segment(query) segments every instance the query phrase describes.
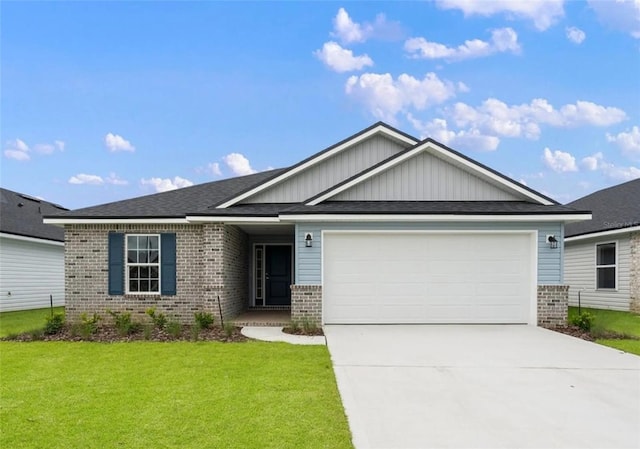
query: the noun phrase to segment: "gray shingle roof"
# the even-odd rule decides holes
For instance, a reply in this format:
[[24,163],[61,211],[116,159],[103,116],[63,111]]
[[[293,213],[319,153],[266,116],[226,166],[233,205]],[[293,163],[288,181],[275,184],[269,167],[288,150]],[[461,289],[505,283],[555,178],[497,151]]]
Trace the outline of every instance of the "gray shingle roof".
[[46,215],[66,211],[66,209],[58,205],[48,202],[23,194],[6,189],[0,187],[0,232],[10,234],[56,241],[64,241],[64,230],[58,226],[43,224],[43,216]]
[[567,204],[570,207],[591,210],[593,216],[592,220],[588,221],[568,224],[565,228],[565,236],[567,237],[635,226],[640,226],[640,178],[625,183],[601,190]]
[[153,194],[121,201],[56,214],[50,218],[181,218],[190,213],[205,210],[242,190],[259,184],[281,173],[284,169],[278,169],[265,172],[192,186],[171,191]]

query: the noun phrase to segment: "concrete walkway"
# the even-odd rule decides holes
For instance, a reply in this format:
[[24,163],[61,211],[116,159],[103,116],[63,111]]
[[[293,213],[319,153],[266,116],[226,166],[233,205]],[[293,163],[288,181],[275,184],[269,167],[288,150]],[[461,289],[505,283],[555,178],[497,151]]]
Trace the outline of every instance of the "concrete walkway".
[[265,341],[276,342],[285,342],[300,345],[326,345],[326,340],[324,336],[311,336],[293,335],[282,332],[283,327],[246,326],[241,329],[242,334],[249,338]]
[[341,326],[331,325],[324,328],[339,388],[356,449],[371,448],[635,448],[640,447],[640,357],[533,326],[475,326],[445,325]]

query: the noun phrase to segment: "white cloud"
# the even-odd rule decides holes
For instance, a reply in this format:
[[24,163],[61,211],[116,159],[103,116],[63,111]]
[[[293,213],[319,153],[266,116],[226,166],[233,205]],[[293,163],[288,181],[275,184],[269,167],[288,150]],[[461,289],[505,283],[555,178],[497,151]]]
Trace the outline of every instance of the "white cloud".
[[563,8],[564,0],[497,0],[485,1],[463,0],[436,0],[437,6],[442,9],[457,9],[462,11],[465,17],[476,15],[484,16],[486,17],[504,13],[510,19],[517,18],[531,20],[536,28],[541,31],[546,30],[564,16],[564,10]]
[[640,128],[637,126],[633,126],[630,132],[622,132],[616,135],[612,135],[608,133],[606,135],[608,141],[614,143],[622,149],[623,153],[633,159],[640,159]]
[[105,136],[104,141],[106,146],[111,152],[126,151],[132,152],[135,151],[135,148],[130,142],[119,135],[111,133],[109,133]]
[[153,177],[149,179],[141,179],[141,185],[149,185],[153,187],[156,192],[164,192],[174,190],[181,188],[192,186],[194,184],[190,180],[186,179],[177,176],[172,179],[170,178],[161,178]]
[[56,146],[52,144],[35,144],[33,147],[34,151],[35,151],[41,154],[51,154],[55,152],[56,148]]
[[613,1],[593,0],[589,0],[589,5],[595,12],[601,22],[606,25],[612,28],[629,34],[636,39],[640,39],[640,1],[636,0],[619,0]]
[[352,51],[341,47],[340,45],[335,42],[331,41],[325,43],[322,49],[313,52],[316,57],[326,65],[333,70],[340,73],[349,71],[360,70],[365,67],[373,65],[373,61],[368,55],[354,56]]
[[544,148],[543,160],[545,165],[554,171],[560,173],[578,171],[575,158],[569,153],[558,150],[552,151],[548,148]]
[[333,20],[334,28],[330,34],[344,44],[361,43],[373,37],[384,39],[393,40],[398,39],[402,33],[399,23],[387,20],[385,14],[378,14],[374,22],[361,24],[353,21],[347,12],[344,8],[340,8],[338,12]]
[[371,31],[369,29],[365,29],[359,24],[353,21],[352,20],[347,12],[344,8],[340,8],[336,16],[333,20],[334,24],[334,30],[331,35],[339,38],[343,43],[364,42],[367,38]]
[[605,160],[602,151],[582,159],[581,164],[584,168],[590,171],[594,171],[599,170],[606,176],[614,180],[623,182],[638,178],[640,178],[640,168],[633,166],[624,167],[615,165]]
[[578,101],[574,104],[568,104],[557,109],[545,99],[534,99],[529,104],[509,105],[493,97],[484,101],[481,106],[475,108],[463,103],[457,103],[448,112],[458,127],[472,126],[487,134],[492,134],[510,137],[525,137],[531,139],[537,139],[541,132],[540,125],[547,125],[557,127],[571,127],[583,125],[602,126],[608,126],[626,119],[626,113],[619,108],[602,106],[591,102],[583,101]]
[[223,157],[222,159],[235,175],[241,176],[256,173],[257,171],[252,168],[248,159],[243,155],[239,153],[232,153]]
[[216,163],[209,163],[207,167],[207,170],[212,174],[215,176],[221,176],[222,174],[219,163],[215,162]]
[[104,184],[104,180],[101,176],[81,173],[76,175],[69,178],[68,183],[73,184],[80,185],[84,184],[93,185],[100,185]]
[[586,157],[581,160],[581,166],[585,169],[590,171],[594,171],[598,169],[598,168],[602,168],[603,158],[603,153],[599,152]]
[[518,53],[520,50],[517,34],[512,28],[500,28],[492,31],[492,36],[490,42],[483,41],[478,39],[468,40],[463,44],[456,47],[448,47],[442,44],[428,41],[421,37],[408,39],[404,44],[404,48],[413,58],[430,59],[443,59],[454,61],[488,56],[495,53],[502,52],[509,52]]
[[11,140],[6,143],[6,147],[4,151],[5,157],[16,160],[21,161],[25,161],[30,160],[30,150],[28,146],[25,142],[20,139],[16,138],[15,140]]
[[124,186],[129,184],[129,182],[125,180],[119,178],[116,174],[112,172],[105,180],[106,183],[118,186]]
[[586,36],[585,32],[580,29],[576,27],[567,27],[565,30],[567,38],[572,42],[576,44],[580,44],[585,40]]
[[395,80],[390,73],[382,74],[366,73],[359,76],[351,76],[347,81],[345,87],[346,94],[363,103],[374,116],[394,123],[396,114],[409,109],[422,110],[430,106],[441,103],[454,96],[459,87],[448,81],[440,80],[435,73],[427,73],[423,79],[417,79],[407,74],[402,74]]
[[421,132],[421,138],[429,137],[443,144],[460,149],[479,151],[492,151],[496,150],[500,142],[500,138],[493,136],[483,135],[477,129],[463,130],[457,132],[448,129],[448,124],[446,120],[442,119],[435,119],[429,122],[423,123],[416,119],[411,114],[407,114],[407,118],[418,131]]
[[59,151],[63,152],[65,148],[65,142],[60,140],[56,140],[54,141],[54,145]]

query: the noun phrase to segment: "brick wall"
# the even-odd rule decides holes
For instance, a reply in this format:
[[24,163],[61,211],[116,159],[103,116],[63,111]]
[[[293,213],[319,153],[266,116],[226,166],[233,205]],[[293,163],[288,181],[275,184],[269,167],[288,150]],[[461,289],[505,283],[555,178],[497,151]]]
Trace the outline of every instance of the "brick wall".
[[537,292],[537,300],[538,326],[551,328],[567,324],[568,304],[568,295],[569,285],[538,285]]
[[299,322],[306,318],[311,322],[319,326],[322,324],[322,285],[291,285],[291,320]]
[[632,233],[631,232],[630,239],[630,310],[636,313],[640,313],[640,231]]
[[[184,323],[192,323],[194,312],[206,311],[219,318],[217,298],[219,294],[224,318],[234,316],[244,308],[247,300],[247,244],[246,235],[238,229],[220,224],[191,225],[181,224],[151,225],[69,225],[65,227],[65,267],[66,311],[68,319],[73,322],[83,313],[91,314],[95,312],[105,318],[107,309],[119,312],[130,312],[133,318],[139,321],[147,320],[145,312],[150,307]],[[176,270],[177,294],[173,296],[151,295],[128,295],[109,296],[108,291],[108,232],[137,233],[151,233],[174,232],[176,236]]]

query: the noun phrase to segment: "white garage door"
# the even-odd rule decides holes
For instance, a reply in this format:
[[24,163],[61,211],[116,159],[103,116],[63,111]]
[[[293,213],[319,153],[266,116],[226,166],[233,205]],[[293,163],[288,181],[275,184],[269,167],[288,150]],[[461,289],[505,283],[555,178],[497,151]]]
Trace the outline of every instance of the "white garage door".
[[324,232],[323,240],[323,317],[326,324],[367,323],[527,323],[533,320],[531,309],[535,302],[534,258],[532,252],[533,235],[529,233],[415,233],[378,232],[374,233]]

